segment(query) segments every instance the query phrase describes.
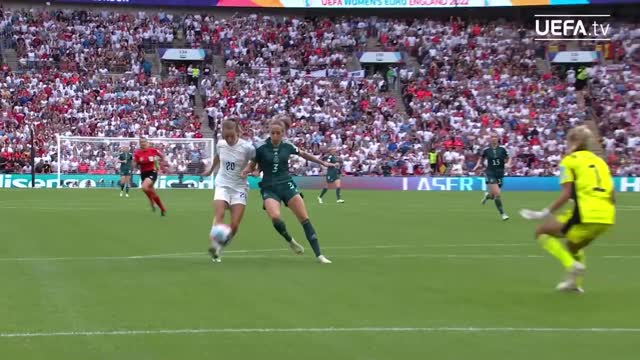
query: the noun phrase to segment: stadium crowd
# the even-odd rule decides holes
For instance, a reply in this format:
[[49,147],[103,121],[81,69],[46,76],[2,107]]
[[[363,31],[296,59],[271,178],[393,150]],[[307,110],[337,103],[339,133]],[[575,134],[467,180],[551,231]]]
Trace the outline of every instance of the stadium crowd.
[[32,8],[28,10],[16,11],[5,10],[0,21],[0,28],[17,53],[19,66],[23,69],[58,68],[64,71],[94,71],[103,73],[131,71],[139,72],[145,62],[145,50],[157,46],[171,46],[176,28],[171,15],[161,14],[149,18],[144,11],[133,14],[102,11],[98,12],[79,10],[61,10],[51,11]]
[[[0,136],[3,140],[0,156],[5,172],[28,172],[29,124],[36,125],[37,171],[83,172],[111,173],[116,170],[117,147],[93,142],[63,143],[62,159],[57,159],[55,135],[187,138],[203,138],[199,114],[194,110],[196,90],[202,95],[209,120],[213,125],[229,115],[239,118],[248,138],[256,140],[266,137],[264,120],[277,113],[288,113],[293,121],[289,139],[319,155],[331,147],[338,148],[345,173],[355,175],[421,175],[425,174],[470,175],[489,133],[498,133],[515,163],[510,175],[555,176],[564,150],[563,139],[568,129],[591,118],[580,106],[580,95],[570,77],[550,71],[542,74],[536,62],[537,49],[520,25],[511,23],[466,23],[459,18],[450,21],[346,18],[310,20],[257,15],[219,19],[210,16],[188,15],[181,18],[163,12],[156,15],[78,12],[4,12],[0,25],[6,39],[8,34],[27,72],[12,72],[5,63],[2,68]],[[588,98],[601,118],[599,125],[609,161],[618,175],[640,174],[640,99],[637,90],[639,71],[634,65],[634,52],[629,52],[614,65],[594,66]],[[226,76],[208,71],[195,86],[172,76],[161,79],[141,72],[145,50],[162,43],[171,43],[182,35],[190,46],[211,48],[222,53],[226,62]],[[355,51],[363,49],[372,36],[387,50],[405,51],[417,58],[418,66],[412,69],[404,65],[362,78],[345,76],[345,66]],[[197,172],[209,152],[194,143],[170,146],[169,172]],[[318,175],[321,170],[299,159],[290,164],[296,174]],[[637,43],[638,36],[631,33],[619,40],[628,47]],[[310,73],[321,68],[339,76],[318,77]],[[129,72],[120,78],[105,74],[119,67]],[[33,66],[33,58],[58,66]],[[271,70],[264,72],[248,71],[259,68]],[[293,75],[288,69],[304,70]],[[394,91],[397,80],[400,95]]]
[[326,18],[309,21],[295,17],[282,19],[271,16],[261,16],[254,14],[249,16],[235,16],[229,19],[199,18],[192,22],[188,17],[185,21],[189,22],[188,27],[195,27],[200,30],[188,30],[188,38],[200,39],[216,48],[221,50],[229,70],[246,70],[260,68],[279,68],[287,72],[289,68],[301,70],[317,70],[331,68],[342,68],[353,51],[364,47],[368,38],[366,25],[357,19],[342,18],[333,21]]

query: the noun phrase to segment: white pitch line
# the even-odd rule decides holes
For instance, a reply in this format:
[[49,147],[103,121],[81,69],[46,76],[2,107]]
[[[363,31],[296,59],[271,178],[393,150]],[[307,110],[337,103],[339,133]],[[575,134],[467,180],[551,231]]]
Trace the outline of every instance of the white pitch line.
[[[0,258],[0,262],[26,262],[49,261],[74,261],[107,260],[136,260],[199,257],[203,256],[206,252],[200,251],[198,252],[187,252],[156,254],[117,256],[91,256],[69,257],[30,257]],[[480,243],[476,244],[472,243],[460,244],[432,244],[412,245],[406,244],[384,245],[354,246],[343,246],[325,247],[325,249],[332,250],[356,250],[379,249],[408,249],[431,248],[499,248],[524,247],[533,246],[532,243],[525,242],[523,243],[494,243],[486,244]],[[541,255],[530,255],[522,254],[518,255],[492,254],[471,254],[467,255],[461,254],[391,254],[384,257],[410,258],[408,257],[427,257],[440,258],[445,257],[456,258],[531,258],[544,257]],[[284,248],[271,248],[269,249],[239,250],[228,250],[224,253],[234,258],[254,258],[277,257],[279,255],[241,255],[256,253],[287,252],[291,250]],[[360,258],[377,257],[380,255],[361,254],[357,255],[335,255],[340,258]],[[601,257],[608,258],[617,258],[624,259],[640,258],[640,256],[628,255],[611,255]],[[640,244],[607,244],[603,247],[635,247],[640,246]]]
[[[122,260],[145,259],[163,258],[184,257],[195,255],[199,256],[205,254],[204,250],[199,252],[186,252],[158,254],[118,256],[101,256],[89,257],[85,256],[75,257],[27,257],[5,258],[0,258],[0,262],[41,261],[59,261],[82,260]],[[531,245],[531,243],[498,243],[494,244],[433,244],[411,245],[380,245],[358,246],[345,246],[325,247],[325,249],[334,250],[384,249],[403,248],[436,248],[497,247],[514,247]],[[287,252],[291,249],[283,248],[273,248],[269,249],[239,250],[226,250],[224,254],[233,254],[238,253],[242,254],[251,253],[276,252]]]
[[[389,254],[385,255],[375,254],[371,254],[333,255],[332,258],[341,259],[352,259],[375,258],[383,259],[388,258],[430,258],[437,259],[439,258],[452,259],[534,259],[545,258],[546,256],[534,254],[420,254],[412,253],[410,254]],[[205,258],[208,256],[203,252],[193,252],[191,253],[159,254],[153,255],[110,257],[76,257],[22,258],[0,258],[0,262],[36,262],[40,261],[44,262],[65,261],[119,260],[123,261],[130,260],[196,258]],[[243,253],[239,254],[230,254],[224,257],[235,259],[291,258],[295,256],[288,254],[254,254]],[[640,259],[640,255],[604,255],[593,257],[608,259]]]
[[230,334],[239,333],[359,333],[368,333],[372,332],[387,333],[399,332],[410,333],[458,332],[465,333],[498,332],[507,333],[511,332],[546,333],[562,333],[566,332],[577,333],[640,333],[640,328],[615,328],[611,327],[575,328],[533,327],[349,327],[327,327],[325,328],[225,328],[175,329],[135,330],[75,331],[43,332],[32,332],[0,333],[0,338],[23,338],[46,337],[113,336],[158,335],[201,334],[226,333]]

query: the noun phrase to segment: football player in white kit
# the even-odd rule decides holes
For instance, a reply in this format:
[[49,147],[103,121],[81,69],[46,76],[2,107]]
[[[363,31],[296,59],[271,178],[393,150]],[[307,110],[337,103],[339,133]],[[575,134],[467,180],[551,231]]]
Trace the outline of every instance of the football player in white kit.
[[213,225],[224,223],[226,210],[230,209],[231,219],[231,234],[225,243],[221,244],[211,239],[210,253],[214,262],[220,262],[221,251],[231,240],[237,232],[246,207],[249,190],[249,186],[246,177],[242,175],[242,171],[255,156],[255,148],[251,143],[240,138],[240,129],[238,123],[232,120],[225,120],[222,124],[222,140],[218,141],[215,158],[211,167],[202,176],[209,176],[217,169],[215,180],[214,207],[214,214]]

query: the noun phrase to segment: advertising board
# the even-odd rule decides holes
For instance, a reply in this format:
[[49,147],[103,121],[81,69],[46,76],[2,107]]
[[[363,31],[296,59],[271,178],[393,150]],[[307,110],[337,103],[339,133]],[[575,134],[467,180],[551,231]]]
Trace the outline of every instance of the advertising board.
[[[361,190],[418,191],[486,191],[485,179],[481,177],[349,177],[342,178],[342,188]],[[36,176],[36,188],[112,188],[119,187],[118,183],[121,178],[117,175],[101,175],[67,174],[61,175],[60,185],[55,174],[48,174]],[[556,191],[560,190],[558,179],[554,177],[507,177],[504,182],[504,190],[509,191]],[[186,175],[181,178],[175,175],[160,175],[155,186],[160,189],[213,189],[213,180],[209,177],[203,178],[198,176]],[[27,174],[0,174],[0,188],[31,188],[31,176]],[[615,177],[616,191],[623,192],[640,192],[640,178],[634,177]],[[324,185],[324,177],[294,177],[295,181],[301,189],[321,189]],[[258,189],[259,178],[249,178],[250,188]],[[139,187],[139,176],[133,176],[133,182]]]

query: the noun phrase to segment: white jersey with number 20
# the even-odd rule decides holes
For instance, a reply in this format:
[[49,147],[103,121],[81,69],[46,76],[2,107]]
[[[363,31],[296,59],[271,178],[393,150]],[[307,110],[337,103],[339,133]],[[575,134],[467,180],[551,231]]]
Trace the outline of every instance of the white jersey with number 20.
[[218,141],[216,153],[220,160],[219,169],[215,178],[215,187],[227,187],[236,190],[248,191],[248,182],[241,174],[243,170],[247,165],[249,161],[255,157],[255,148],[251,143],[240,138],[233,146],[229,145],[225,140]]

